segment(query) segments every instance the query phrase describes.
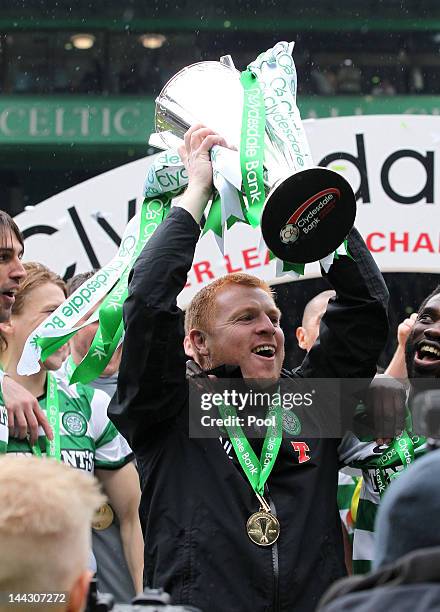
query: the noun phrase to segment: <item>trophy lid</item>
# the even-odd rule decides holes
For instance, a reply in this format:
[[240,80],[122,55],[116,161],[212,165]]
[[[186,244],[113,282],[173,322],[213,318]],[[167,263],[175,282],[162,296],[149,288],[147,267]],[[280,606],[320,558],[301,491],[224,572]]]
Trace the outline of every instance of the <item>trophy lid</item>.
[[263,212],[261,222],[262,233],[267,246],[278,258],[291,263],[307,263],[320,260],[334,251],[344,240],[354,223],[356,212],[356,199],[350,184],[339,174],[326,168],[315,167],[298,172],[277,184],[269,194]]

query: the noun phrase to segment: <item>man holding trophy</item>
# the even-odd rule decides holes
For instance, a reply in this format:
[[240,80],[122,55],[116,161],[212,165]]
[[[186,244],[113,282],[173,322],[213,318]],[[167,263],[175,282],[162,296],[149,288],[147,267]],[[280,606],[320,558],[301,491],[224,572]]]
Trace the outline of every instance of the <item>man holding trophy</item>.
[[[190,438],[188,430],[189,393],[183,344],[184,318],[175,301],[184,287],[200,234],[199,222],[213,193],[213,179],[222,199],[222,223],[231,214],[256,226],[262,217],[263,236],[272,252],[292,266],[321,258],[322,272],[336,292],[321,321],[320,338],[294,373],[283,370],[284,341],[279,312],[268,284],[247,274],[232,274],[217,280],[194,297],[187,310],[186,329],[194,359],[189,368],[203,376],[219,376],[232,368],[241,378],[275,382],[282,376],[302,378],[372,378],[387,335],[387,291],[380,273],[356,230],[352,229],[354,197],[342,178],[322,168],[311,177],[310,156],[298,113],[282,90],[278,110],[269,116],[276,78],[293,71],[288,44],[280,43],[254,63],[253,84],[262,93],[266,115],[263,129],[251,107],[246,111],[246,77],[237,81],[242,88],[243,123],[256,131],[253,159],[246,158],[244,136],[238,143],[231,128],[221,135],[206,125],[206,109],[200,106],[200,120],[184,133],[194,114],[169,109],[167,130],[184,139],[178,151],[188,173],[188,188],[149,240],[134,266],[124,308],[125,338],[117,391],[109,410],[110,417],[129,442],[137,457],[143,489],[140,510],[145,539],[145,583],[171,592],[174,603],[190,604],[206,611],[313,611],[326,588],[345,573],[341,528],[336,500],[339,440],[314,438],[295,443],[284,437],[276,409],[276,426],[268,428],[264,440],[248,440],[241,429],[237,435],[229,431],[229,458],[218,438]],[[239,155],[228,147],[239,144],[243,189],[238,196],[224,184],[235,174],[217,164],[220,154]],[[268,167],[272,169],[271,193],[264,209],[258,194],[269,186]],[[334,258],[329,256],[348,234],[344,251]],[[271,142],[270,153],[260,151],[262,139]],[[270,462],[257,459],[268,448],[271,444]],[[230,70],[236,79],[234,68],[217,65],[215,71]],[[243,456],[252,457],[252,470]],[[264,71],[272,71],[268,82]]]

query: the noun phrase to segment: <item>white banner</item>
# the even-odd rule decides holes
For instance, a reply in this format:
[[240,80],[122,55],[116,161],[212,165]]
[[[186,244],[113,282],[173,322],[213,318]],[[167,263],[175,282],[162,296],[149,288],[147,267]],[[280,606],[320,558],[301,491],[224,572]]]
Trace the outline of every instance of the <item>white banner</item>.
[[[357,215],[356,224],[382,271],[439,272],[440,232],[440,187],[435,177],[439,176],[440,117],[432,116],[386,115],[320,119],[304,122],[315,163],[340,172],[351,184],[357,195]],[[130,163],[86,181],[50,198],[15,218],[25,237],[25,260],[41,261],[61,275],[71,275],[104,265],[115,255],[118,241],[128,221],[141,204],[143,183],[152,157]],[[276,279],[274,262],[269,263],[265,253],[259,252],[260,232],[242,224],[236,224],[226,235],[224,257],[220,252],[212,235],[208,234],[200,240],[186,287],[180,297],[180,305],[185,306],[196,291],[211,280],[228,272],[243,271],[260,276],[272,282],[290,281],[289,275]],[[306,265],[306,278],[320,273],[317,264]],[[165,174],[160,180],[168,180]]]

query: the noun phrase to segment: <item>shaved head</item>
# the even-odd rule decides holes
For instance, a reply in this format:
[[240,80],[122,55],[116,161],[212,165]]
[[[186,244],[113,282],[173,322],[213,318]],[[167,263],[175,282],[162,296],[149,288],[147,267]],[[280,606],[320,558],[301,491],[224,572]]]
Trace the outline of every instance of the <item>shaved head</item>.
[[296,333],[297,340],[300,347],[308,352],[312,347],[319,335],[319,327],[321,319],[327,308],[328,301],[336,295],[335,291],[331,290],[326,290],[313,297],[307,304],[304,310],[301,326],[297,328]]
[[329,299],[335,296],[336,294],[334,290],[328,290],[322,292],[315,296],[306,304],[303,315],[302,320],[302,327],[306,326],[310,320],[318,315],[322,316],[326,310]]

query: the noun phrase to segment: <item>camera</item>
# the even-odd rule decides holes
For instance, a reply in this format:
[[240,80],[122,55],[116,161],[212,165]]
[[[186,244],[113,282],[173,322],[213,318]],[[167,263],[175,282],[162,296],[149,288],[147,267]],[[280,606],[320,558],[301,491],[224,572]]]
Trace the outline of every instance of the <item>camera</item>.
[[105,612],[109,611],[114,612],[201,612],[199,609],[191,606],[173,605],[170,604],[170,595],[161,589],[154,589],[146,588],[143,593],[135,597],[130,604],[114,604],[114,600],[112,595],[103,593],[98,593],[96,579],[91,581],[88,596],[87,604],[85,612]]

